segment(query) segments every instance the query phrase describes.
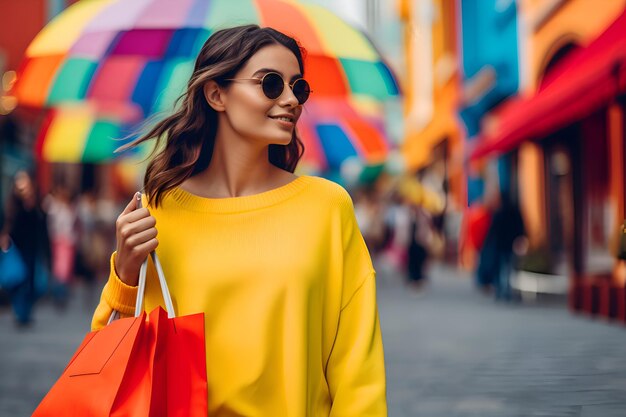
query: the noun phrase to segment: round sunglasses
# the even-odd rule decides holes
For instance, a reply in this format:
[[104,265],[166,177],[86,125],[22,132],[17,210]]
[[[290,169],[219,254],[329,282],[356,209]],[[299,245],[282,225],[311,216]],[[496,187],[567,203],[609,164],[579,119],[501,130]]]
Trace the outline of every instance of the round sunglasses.
[[261,78],[249,78],[225,79],[228,81],[255,81],[261,85],[264,95],[271,100],[277,99],[283,94],[285,84],[289,86],[297,100],[299,105],[303,105],[308,99],[311,92],[309,83],[305,79],[301,78],[295,80],[290,84],[284,81],[283,77],[279,74],[275,72],[268,72]]

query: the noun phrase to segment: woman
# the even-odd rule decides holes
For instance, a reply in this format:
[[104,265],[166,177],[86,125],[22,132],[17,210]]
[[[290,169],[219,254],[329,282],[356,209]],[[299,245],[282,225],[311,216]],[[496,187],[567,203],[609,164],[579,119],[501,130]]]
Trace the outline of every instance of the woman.
[[[310,91],[304,79],[303,53],[295,40],[273,29],[250,25],[218,31],[207,40],[200,53],[179,110],[134,143],[154,138],[167,142],[149,164],[145,179],[144,209],[136,209],[134,198],[117,219],[117,249],[111,257],[111,274],[93,318],[93,329],[104,326],[113,309],[125,315],[133,314],[140,264],[154,248],[161,260],[178,315],[205,312],[209,416],[386,416],[384,359],[375,296],[375,271],[356,222],[352,201],[343,188],[324,179],[292,174],[303,151],[295,126]],[[145,308],[149,311],[163,302],[152,266],[147,284]]]
[[45,292],[51,264],[51,252],[46,213],[42,209],[36,185],[31,174],[23,169],[15,174],[11,196],[10,195],[8,202],[3,230],[0,234],[0,244],[4,250],[13,242],[21,255],[26,266],[27,274],[26,280],[16,288],[10,290],[10,296],[18,328],[32,324],[32,311],[37,298]]

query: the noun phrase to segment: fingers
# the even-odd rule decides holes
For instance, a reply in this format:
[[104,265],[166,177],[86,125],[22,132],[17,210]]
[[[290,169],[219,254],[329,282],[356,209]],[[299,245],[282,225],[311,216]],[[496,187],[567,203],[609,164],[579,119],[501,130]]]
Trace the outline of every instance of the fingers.
[[156,228],[152,227],[152,228],[147,229],[133,235],[128,239],[128,243],[131,247],[135,247],[140,245],[153,239],[157,236],[158,233]]
[[[156,222],[155,218],[151,216],[148,208],[137,208],[137,203],[141,198],[141,193],[135,193],[132,200],[128,204],[118,218],[116,226],[118,235],[118,243],[121,243],[125,246],[129,246],[132,248],[137,245],[145,242],[155,237],[157,232],[155,228]],[[121,242],[119,240],[121,237]]]
[[154,229],[156,222],[155,218],[151,216],[148,216],[135,221],[131,223],[126,223],[121,226],[120,230],[120,234],[124,239],[128,239],[136,234],[141,233],[150,229]]
[[135,222],[139,220],[150,216],[150,214],[147,208],[141,208],[133,211],[129,213],[124,215],[124,214],[120,216],[120,220],[124,223],[131,223]]
[[157,248],[158,244],[157,238],[153,238],[139,245],[134,247],[135,254],[136,253],[143,254],[144,257]]

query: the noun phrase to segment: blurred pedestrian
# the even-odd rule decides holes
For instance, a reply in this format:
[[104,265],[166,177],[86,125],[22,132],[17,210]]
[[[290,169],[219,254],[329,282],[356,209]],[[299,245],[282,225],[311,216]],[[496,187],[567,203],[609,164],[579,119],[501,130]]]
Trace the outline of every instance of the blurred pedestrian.
[[[485,205],[480,202],[475,202],[464,210],[460,228],[459,245],[459,256],[461,265],[469,269],[477,269],[480,253],[483,247],[485,239],[491,223],[492,211]],[[477,277],[478,286],[484,285],[482,278]]]
[[85,296],[85,305],[93,306],[94,291],[99,261],[107,257],[107,252],[97,250],[98,246],[97,227],[97,211],[95,195],[93,191],[89,190],[82,193],[77,197],[76,209],[77,223],[77,229],[76,250],[74,268],[75,276],[79,279],[83,281],[86,287]]
[[52,192],[44,200],[44,207],[48,217],[48,225],[52,247],[52,274],[53,282],[51,293],[56,305],[61,308],[65,307],[68,301],[70,288],[74,275],[77,233],[77,223],[78,219],[75,205],[72,200],[71,191],[63,184],[56,184]]
[[485,187],[485,191],[482,201],[477,201],[472,204],[473,209],[468,213],[469,239],[478,250],[478,260],[475,273],[476,282],[479,289],[486,295],[491,295],[497,287],[498,283],[500,266],[499,259],[498,228],[493,226],[493,217],[496,211],[500,209],[502,199],[501,192],[492,177],[487,177],[488,183]]
[[397,190],[402,199],[403,204],[408,208],[409,218],[409,231],[407,246],[407,284],[410,289],[420,293],[426,281],[426,269],[431,253],[442,253],[444,244],[443,237],[437,234],[433,222],[433,214],[439,215],[443,212],[444,206],[439,196],[426,187],[414,176],[408,176],[401,179],[397,186]]
[[407,275],[409,288],[415,291],[421,291],[426,281],[426,267],[429,257],[429,252],[433,239],[433,228],[430,215],[421,205],[413,205],[411,208],[409,244],[407,250]]
[[389,231],[389,243],[384,254],[384,262],[388,264],[392,269],[392,274],[399,273],[404,274],[406,270],[407,259],[408,257],[407,253],[410,239],[411,229],[411,209],[409,205],[404,203],[402,196],[395,189],[390,195],[385,216],[385,221],[386,227]]
[[523,252],[523,246],[525,246],[525,228],[519,206],[512,201],[508,192],[504,191],[501,194],[498,208],[494,212],[491,224],[485,240],[484,246],[489,247],[492,265],[493,282],[495,289],[495,296],[497,300],[509,301],[514,298],[510,284],[510,280],[513,269],[514,257],[516,252]]
[[[111,272],[93,319],[93,329],[103,328],[114,310],[125,316],[134,314],[140,266],[153,249],[162,261],[177,314],[205,313],[209,415],[217,417],[253,415],[276,416],[386,416],[384,357],[376,301],[375,270],[359,228],[349,194],[341,186],[321,178],[292,174],[304,150],[295,126],[311,90],[304,78],[303,51],[294,39],[272,29],[249,25],[216,31],[204,44],[178,109],[129,146],[153,139],[158,140],[144,180],[143,208],[136,208],[137,193],[117,219],[117,249],[111,257]],[[156,275],[150,263],[144,309],[150,311],[162,302]]]
[[386,226],[385,219],[385,207],[382,202],[376,191],[373,187],[360,189],[355,195],[355,202],[354,200],[355,213],[360,229],[372,257],[376,257],[383,249],[388,242],[389,234],[389,230]]
[[38,190],[32,174],[24,170],[20,170],[15,175],[10,197],[7,204],[2,232],[0,236],[0,244],[5,251],[11,240],[20,253],[26,266],[27,274],[26,280],[16,288],[10,290],[10,297],[17,325],[23,327],[32,324],[32,313],[35,301],[46,292],[51,265],[51,253],[46,214],[42,208]]

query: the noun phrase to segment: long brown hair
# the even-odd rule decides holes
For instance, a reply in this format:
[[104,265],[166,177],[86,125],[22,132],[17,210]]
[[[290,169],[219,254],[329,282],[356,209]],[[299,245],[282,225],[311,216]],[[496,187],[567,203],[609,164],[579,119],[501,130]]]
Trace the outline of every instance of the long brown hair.
[[[151,205],[158,206],[167,192],[179,185],[188,178],[206,169],[210,162],[213,152],[218,122],[217,112],[208,105],[204,95],[203,88],[207,81],[213,80],[221,86],[227,86],[235,75],[258,50],[268,45],[279,44],[288,48],[297,58],[301,74],[304,74],[303,56],[306,52],[294,39],[272,28],[261,28],[256,25],[245,25],[217,31],[209,37],[203,46],[196,60],[193,73],[187,85],[187,89],[175,102],[181,104],[173,114],[160,121],[137,139],[117,150],[122,151],[152,139],[156,141],[144,179],[144,189]],[[269,161],[274,165],[290,172],[294,171],[304,151],[304,146],[294,130],[291,142],[287,145],[270,144],[269,149]]]

